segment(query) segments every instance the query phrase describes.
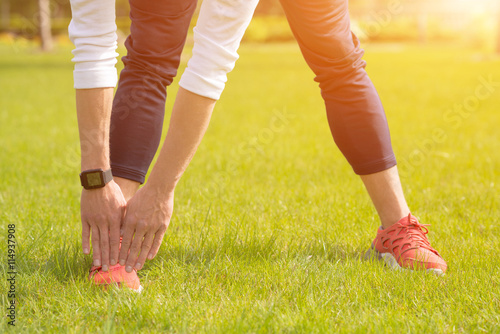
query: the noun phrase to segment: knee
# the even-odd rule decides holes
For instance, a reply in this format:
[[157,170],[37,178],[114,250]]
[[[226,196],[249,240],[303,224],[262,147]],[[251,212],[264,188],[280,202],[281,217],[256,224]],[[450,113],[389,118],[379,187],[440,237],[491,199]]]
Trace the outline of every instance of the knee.
[[316,75],[315,81],[319,82],[322,90],[328,90],[337,89],[341,87],[356,85],[364,85],[367,78],[367,74],[365,70],[366,62],[363,58],[364,50],[359,47],[359,42],[354,34],[352,39],[349,44],[347,41],[339,42],[337,47],[326,56],[316,56],[311,57],[312,61],[309,62]]

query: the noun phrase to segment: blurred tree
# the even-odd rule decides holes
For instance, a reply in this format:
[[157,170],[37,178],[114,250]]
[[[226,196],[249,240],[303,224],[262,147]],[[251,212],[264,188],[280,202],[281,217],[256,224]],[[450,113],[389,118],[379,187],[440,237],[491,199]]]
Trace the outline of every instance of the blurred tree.
[[9,29],[10,21],[10,0],[0,0],[0,9],[1,13],[0,22],[0,30],[7,30]]
[[35,12],[36,14],[37,12],[38,5],[37,1],[31,0],[16,0],[14,1],[10,1],[10,9],[12,14],[17,14],[20,16],[25,17],[29,19],[33,18]]
[[50,5],[50,0],[38,0],[38,6],[39,4],[38,12],[39,34],[40,32],[41,46],[43,51],[49,51],[53,48],[51,28]]

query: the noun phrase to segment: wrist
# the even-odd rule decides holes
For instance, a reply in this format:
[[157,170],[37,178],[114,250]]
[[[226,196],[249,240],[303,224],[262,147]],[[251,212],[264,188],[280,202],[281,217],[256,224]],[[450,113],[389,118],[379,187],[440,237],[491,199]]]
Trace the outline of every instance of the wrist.
[[167,197],[170,195],[173,195],[176,186],[180,178],[181,177],[176,177],[168,173],[163,172],[162,167],[158,161],[152,170],[150,175],[146,184],[151,190],[157,193],[162,196]]
[[157,181],[155,180],[150,177],[146,183],[143,188],[146,188],[147,191],[152,193],[156,196],[166,200],[174,196],[175,186],[175,184],[170,184],[165,182]]
[[82,146],[81,163],[81,171],[93,169],[101,168],[105,170],[111,168],[108,154],[105,153],[105,146],[101,149],[97,150],[92,150],[94,152],[89,152],[90,150],[83,147]]
[[100,169],[106,170],[110,169],[110,163],[108,159],[87,159],[83,160],[82,158],[81,165],[81,172],[88,170],[97,169],[102,168]]

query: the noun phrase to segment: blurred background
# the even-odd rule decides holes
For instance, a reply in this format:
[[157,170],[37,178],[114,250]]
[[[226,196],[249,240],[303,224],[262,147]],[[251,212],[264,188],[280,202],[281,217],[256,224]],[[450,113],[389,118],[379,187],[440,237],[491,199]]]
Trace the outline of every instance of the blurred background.
[[[352,29],[363,42],[385,42],[448,43],[476,49],[488,53],[500,53],[500,1],[496,0],[349,0],[352,20]],[[37,43],[44,50],[49,51],[56,45],[70,43],[67,37],[67,29],[71,16],[70,0],[0,0],[0,43]],[[293,40],[292,36],[278,0],[261,0],[254,19],[245,36],[245,41],[272,43]],[[129,32],[128,0],[117,0],[117,22],[121,43]]]

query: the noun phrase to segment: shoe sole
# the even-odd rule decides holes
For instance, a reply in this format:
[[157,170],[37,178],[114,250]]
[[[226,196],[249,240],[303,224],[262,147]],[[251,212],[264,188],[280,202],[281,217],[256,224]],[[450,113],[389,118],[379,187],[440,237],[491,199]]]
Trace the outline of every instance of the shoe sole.
[[[141,284],[138,289],[133,289],[129,287],[126,287],[130,290],[139,294],[140,293],[143,291],[143,288]],[[122,283],[120,282],[116,282],[118,283],[106,284],[106,287],[110,285],[116,284],[119,288],[122,288]]]
[[[109,287],[113,286],[117,287],[121,289],[123,288],[122,283],[120,282],[114,282],[116,283],[104,284],[99,284],[95,286],[98,286],[103,287],[106,291]],[[129,287],[127,287],[127,289],[134,292],[139,294],[140,293],[143,291],[143,288],[141,284],[138,289],[133,289]]]
[[[397,261],[392,254],[388,253],[379,253],[376,249],[370,248],[364,256],[365,260],[369,260],[374,258],[378,260],[382,261],[389,267],[394,270],[399,271],[408,271],[412,272],[416,270],[401,267]],[[424,271],[432,273],[438,276],[444,276],[445,274],[441,269],[431,268]]]

